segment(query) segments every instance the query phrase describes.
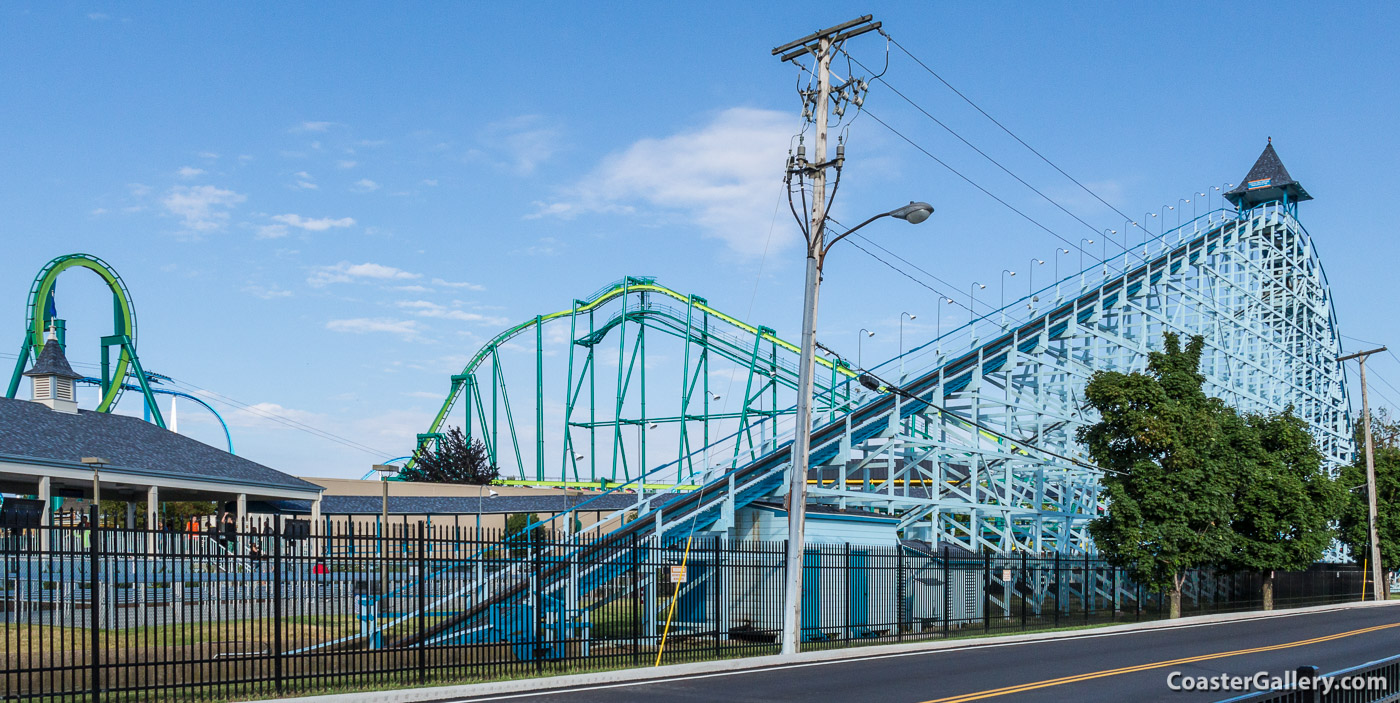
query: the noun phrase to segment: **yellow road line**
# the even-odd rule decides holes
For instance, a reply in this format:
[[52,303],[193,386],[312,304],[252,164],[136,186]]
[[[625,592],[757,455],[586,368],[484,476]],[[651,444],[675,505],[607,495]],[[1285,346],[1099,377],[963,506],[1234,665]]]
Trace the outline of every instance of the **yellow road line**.
[[962,703],[1095,679],[1221,658],[1311,645],[1400,626],[1399,622],[1370,627],[1299,641],[1183,658],[1076,675],[930,700],[922,703]]

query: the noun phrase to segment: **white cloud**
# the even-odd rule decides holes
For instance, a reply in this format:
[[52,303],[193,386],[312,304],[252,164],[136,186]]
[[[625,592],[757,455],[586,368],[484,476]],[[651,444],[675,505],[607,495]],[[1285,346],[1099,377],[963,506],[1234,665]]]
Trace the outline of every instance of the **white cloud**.
[[243,291],[262,299],[269,300],[280,298],[291,297],[293,293],[274,284],[270,286],[265,286],[254,284],[249,284],[243,288]]
[[382,318],[353,318],[332,320],[326,322],[326,329],[338,332],[357,334],[376,333],[387,333],[400,335],[406,339],[416,338],[423,330],[421,323],[415,320],[406,320]]
[[200,152],[195,156],[208,160],[213,160],[218,159],[220,155],[215,152],[204,151],[206,152]]
[[534,256],[553,256],[558,254],[563,247],[563,243],[555,237],[544,237],[538,240],[536,244],[511,252]]
[[293,174],[295,180],[294,188],[306,190],[316,190],[320,187],[314,182],[314,177],[305,171],[300,171]]
[[246,200],[246,196],[233,191],[208,185],[199,186],[174,186],[162,200],[162,204],[169,213],[181,218],[183,227],[188,231],[197,233],[219,230],[225,226],[229,218],[229,209]]
[[719,113],[708,125],[664,138],[643,138],[621,152],[610,155],[555,202],[537,202],[537,211],[528,217],[554,216],[568,219],[584,213],[642,213],[664,219],[698,224],[706,234],[722,239],[741,254],[756,255],[763,251],[782,177],[782,171],[789,142],[795,126],[789,113],[749,108],[732,108]]
[[294,409],[270,402],[260,402],[233,411],[225,416],[228,423],[236,427],[270,429],[293,429],[285,424],[278,422],[271,418],[276,417],[314,426],[325,420],[324,416],[312,412]]
[[371,192],[379,189],[381,186],[377,183],[369,179],[361,179],[353,184],[351,188],[352,191],[364,193]]
[[431,187],[435,187],[439,185],[439,181],[435,179],[425,179],[421,181],[422,185]]
[[357,165],[357,161],[351,160],[340,160],[337,162],[337,166],[342,169],[352,169]]
[[271,217],[272,220],[283,225],[294,227],[308,231],[324,231],[334,228],[352,227],[355,223],[355,219],[349,217],[337,218],[305,218],[296,214],[282,214]]
[[275,225],[265,225],[259,226],[254,238],[261,239],[273,239],[287,236],[289,231],[286,225],[277,224]]
[[184,166],[177,171],[177,175],[182,178],[186,178],[187,179],[196,177],[205,173],[203,169],[196,168],[188,166]]
[[481,148],[471,150],[467,155],[469,159],[480,158],[496,161],[521,175],[530,175],[538,165],[552,157],[559,150],[560,130],[541,115],[523,115],[514,118],[497,122],[487,125],[480,137]]
[[398,307],[411,311],[416,316],[495,325],[504,325],[510,322],[506,319],[452,308],[428,301],[422,300],[397,302]]
[[434,285],[452,288],[460,288],[475,291],[484,291],[485,287],[481,285],[469,282],[452,282],[439,278],[435,278],[431,280]]
[[87,13],[87,19],[94,21],[104,21],[110,19],[110,16],[104,13],[97,12]]
[[421,278],[421,274],[412,273],[396,268],[373,263],[353,264],[343,261],[335,265],[318,267],[306,281],[311,285],[319,287],[333,283],[342,283],[358,280],[409,280]]
[[323,132],[327,131],[329,127],[333,126],[334,122],[320,121],[305,121],[291,130],[295,132]]

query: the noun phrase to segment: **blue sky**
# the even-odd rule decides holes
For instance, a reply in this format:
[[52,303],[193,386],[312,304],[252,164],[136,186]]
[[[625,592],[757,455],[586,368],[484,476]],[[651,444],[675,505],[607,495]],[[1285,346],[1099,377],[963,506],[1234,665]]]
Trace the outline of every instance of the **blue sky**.
[[[485,339],[513,322],[559,308],[626,274],[650,276],[795,339],[800,321],[801,255],[789,214],[778,208],[783,158],[800,121],[795,69],[768,55],[772,47],[860,12],[835,3],[737,3],[139,4],[11,2],[0,6],[0,144],[0,231],[6,250],[0,313],[18,347],[29,281],[44,261],[77,250],[106,258],[132,289],[140,320],[140,354],[148,368],[386,453],[379,456],[227,407],[239,453],[297,474],[351,476],[408,449],[440,403],[450,376]],[[1393,304],[1396,249],[1382,188],[1398,169],[1395,5],[1330,5],[878,3],[868,6],[896,40],[1058,165],[1134,218],[1243,176],[1270,135],[1289,170],[1317,198],[1301,211],[1330,277],[1344,334],[1400,345]],[[928,200],[939,210],[924,226],[879,222],[865,234],[965,292],[977,280],[994,296],[1001,271],[1051,257],[1061,242],[950,173],[866,115],[849,126],[848,164],[834,216],[850,223],[911,200]],[[895,355],[900,312],[918,313],[905,338],[930,338],[939,315],[935,296],[853,248],[832,254],[823,291],[821,338],[852,356],[859,328],[877,331],[864,345],[865,360]],[[993,126],[897,49],[890,51],[888,83],[1095,228],[1122,228],[1120,219]],[[877,82],[865,105],[876,116],[1067,240],[1095,235],[1002,172]],[[95,277],[65,276],[59,298],[75,363],[93,364],[110,316]],[[1399,400],[1400,364],[1386,355],[1374,362],[1377,392]],[[217,445],[216,428],[182,404],[182,431]],[[871,67],[885,64],[884,40],[868,34],[851,51]],[[1077,256],[1061,257],[1062,276],[1078,267]],[[1024,292],[1024,272],[1007,290]],[[963,318],[944,309],[945,326]]]

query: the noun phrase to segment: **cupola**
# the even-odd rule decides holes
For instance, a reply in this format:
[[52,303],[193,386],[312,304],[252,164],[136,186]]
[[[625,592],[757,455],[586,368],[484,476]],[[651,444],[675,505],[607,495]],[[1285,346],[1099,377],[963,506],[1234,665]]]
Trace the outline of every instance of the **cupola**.
[[1297,203],[1313,199],[1302,186],[1290,176],[1273,147],[1270,137],[1265,148],[1243,181],[1235,188],[1223,196],[1242,211],[1273,201],[1281,201],[1285,207],[1296,206]]
[[33,401],[44,405],[56,411],[75,414],[78,412],[74,383],[83,377],[73,371],[52,328],[47,331],[45,343],[33,367],[22,375],[32,378]]

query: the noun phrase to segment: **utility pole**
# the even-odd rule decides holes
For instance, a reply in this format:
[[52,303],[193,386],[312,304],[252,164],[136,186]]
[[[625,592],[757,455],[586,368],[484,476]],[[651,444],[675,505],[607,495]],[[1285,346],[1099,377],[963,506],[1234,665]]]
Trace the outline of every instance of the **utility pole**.
[[878,29],[882,25],[865,16],[811,34],[773,49],[772,53],[785,63],[811,53],[816,63],[817,89],[813,105],[809,94],[804,94],[804,100],[815,123],[814,161],[806,162],[800,148],[797,159],[790,163],[789,178],[795,171],[812,182],[812,202],[807,231],[807,250],[802,334],[794,438],[787,499],[788,537],[782,654],[797,654],[800,645],[801,597],[804,548],[804,522],[810,443],[814,350],[821,260],[824,254],[824,227],[827,218],[826,175],[828,167],[837,166],[843,154],[834,162],[827,162],[828,120],[832,94],[830,64],[836,49],[847,39]]
[[1372,434],[1367,391],[1365,366],[1366,358],[1373,354],[1386,351],[1386,346],[1373,350],[1360,352],[1341,357],[1337,361],[1342,362],[1353,359],[1358,360],[1363,408],[1363,420],[1365,451],[1368,510],[1368,538],[1370,545],[1369,562],[1375,600],[1386,600],[1389,596],[1388,584],[1382,584],[1383,576],[1378,531],[1378,512]]

